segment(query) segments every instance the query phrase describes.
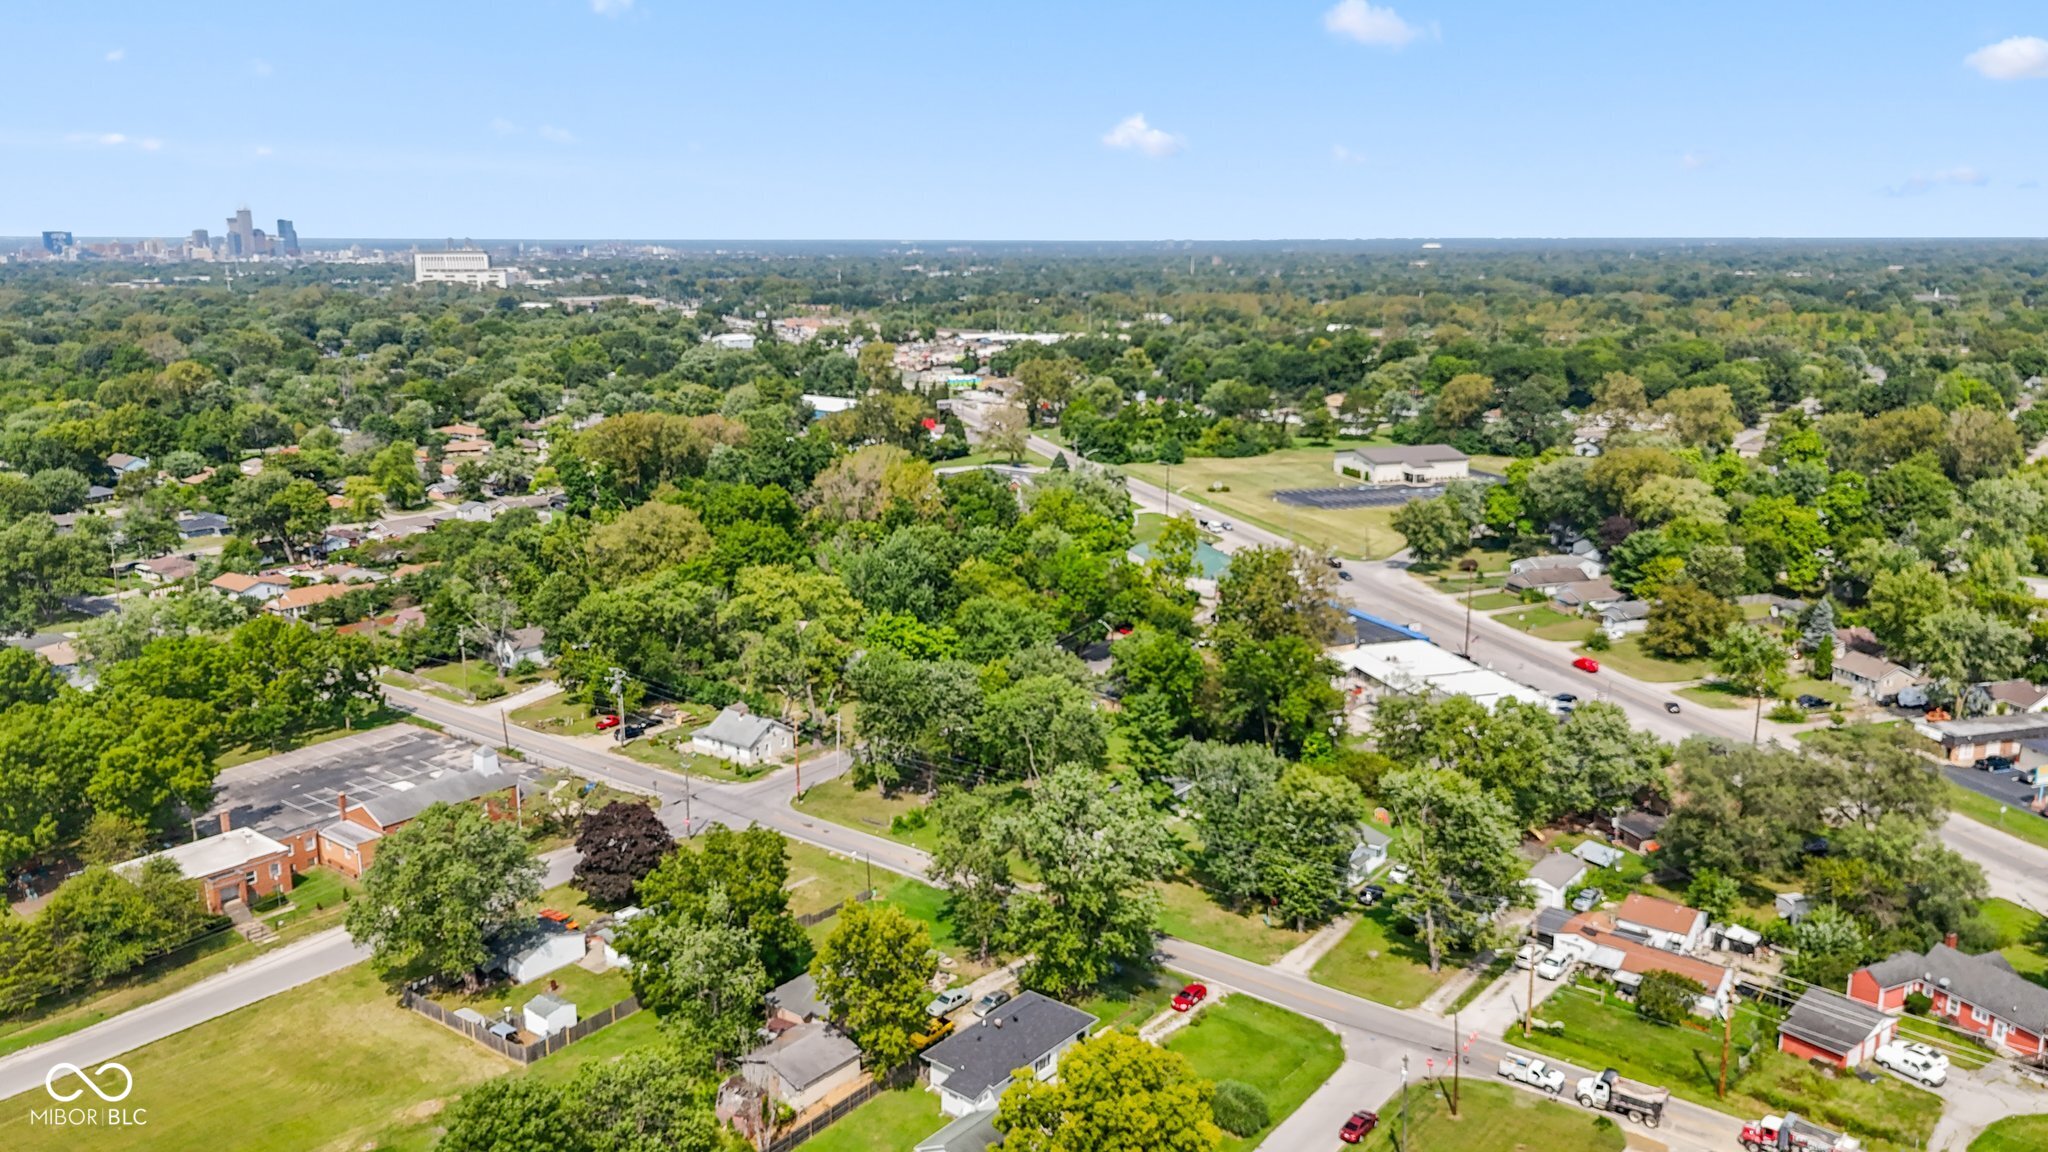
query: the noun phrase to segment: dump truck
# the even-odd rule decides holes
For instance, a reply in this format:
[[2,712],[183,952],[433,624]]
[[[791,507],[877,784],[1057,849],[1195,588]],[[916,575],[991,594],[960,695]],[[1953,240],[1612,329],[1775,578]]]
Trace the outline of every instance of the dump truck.
[[1576,1085],[1575,1096],[1581,1106],[1620,1114],[1631,1120],[1653,1128],[1659,1126],[1664,1109],[1670,1098],[1669,1090],[1628,1080],[1620,1076],[1616,1069],[1608,1068],[1598,1075],[1580,1079]]
[[1743,1126],[1738,1140],[1748,1152],[1857,1152],[1862,1146],[1857,1139],[1820,1126],[1788,1112],[1785,1116],[1767,1115],[1758,1121]]

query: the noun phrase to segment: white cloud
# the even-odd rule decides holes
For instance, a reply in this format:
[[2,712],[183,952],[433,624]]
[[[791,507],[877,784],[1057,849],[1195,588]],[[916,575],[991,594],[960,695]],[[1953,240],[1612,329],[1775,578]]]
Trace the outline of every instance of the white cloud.
[[1367,156],[1340,143],[1332,146],[1331,155],[1334,162],[1340,165],[1353,166],[1364,164]]
[[98,146],[108,148],[132,147],[151,152],[161,150],[162,140],[152,137],[134,137],[118,132],[100,133],[71,133],[66,136],[66,141],[73,144]]
[[2048,78],[2048,40],[2032,36],[2015,36],[1987,46],[1965,57],[1965,64],[1987,77],[1996,80],[2009,80],[2029,78]]
[[490,130],[495,134],[501,136],[509,136],[518,134],[520,130],[518,126],[505,118],[500,117],[492,119],[489,123]]
[[1121,150],[1133,150],[1155,158],[1168,156],[1180,150],[1186,142],[1181,137],[1149,125],[1144,115],[1139,112],[1120,122],[1101,139],[1105,146]]
[[634,0],[590,0],[590,7],[594,13],[604,16],[612,16],[621,14],[633,8]]
[[575,138],[571,132],[561,128],[543,124],[537,128],[537,132],[540,137],[550,142],[560,144],[571,144],[575,142]]
[[1404,20],[1390,7],[1378,7],[1365,0],[1342,0],[1324,14],[1324,26],[1330,33],[1368,45],[1395,48],[1403,47],[1424,34],[1423,29]]
[[1970,165],[1913,175],[1899,185],[1887,190],[1894,196],[1923,194],[1943,186],[1982,187],[1989,183],[1988,176]]
[[1688,170],[1697,170],[1709,166],[1712,162],[1712,157],[1706,153],[1694,151],[1688,151],[1681,155],[1679,162],[1681,168]]
[[117,48],[105,52],[104,60],[109,63],[119,63],[125,59],[125,48]]

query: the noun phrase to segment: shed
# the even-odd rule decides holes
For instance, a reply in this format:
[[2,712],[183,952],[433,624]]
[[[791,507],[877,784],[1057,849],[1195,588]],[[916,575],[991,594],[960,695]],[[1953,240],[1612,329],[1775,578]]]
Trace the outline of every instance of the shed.
[[516,984],[529,983],[581,959],[586,951],[582,934],[561,931],[558,925],[536,918],[531,923],[498,939],[493,945],[489,970],[502,972]]
[[1845,1068],[1865,1062],[1896,1032],[1897,1020],[1879,1009],[1819,987],[1807,989],[1778,1027],[1778,1050],[1805,1059],[1822,1059]]
[[1584,878],[1587,868],[1586,862],[1574,855],[1554,850],[1532,867],[1523,883],[1532,890],[1536,908],[1563,908],[1566,892]]
[[541,1037],[551,1036],[574,1025],[578,1019],[576,1005],[544,993],[534,997],[526,1003],[523,1010],[524,1030],[530,1034]]
[[1573,848],[1572,854],[1592,866],[1602,868],[1613,868],[1627,856],[1620,848],[1590,840],[1582,842]]

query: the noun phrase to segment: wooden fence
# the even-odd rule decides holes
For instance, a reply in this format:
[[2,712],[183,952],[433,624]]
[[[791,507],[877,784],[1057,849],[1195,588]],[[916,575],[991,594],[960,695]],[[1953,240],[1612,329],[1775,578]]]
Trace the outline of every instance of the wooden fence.
[[[819,911],[793,917],[801,927],[811,927],[839,914],[845,908],[846,900]],[[866,902],[874,898],[873,891],[860,891],[852,897],[853,902]]]
[[528,1044],[519,1044],[491,1033],[492,1021],[479,1022],[462,1019],[440,1005],[410,989],[401,992],[400,1004],[508,1058],[527,1065],[640,1010],[637,999],[630,997],[579,1021],[573,1026]]
[[924,1068],[920,1062],[912,1061],[884,1077],[871,1079],[855,1092],[831,1105],[826,1111],[781,1133],[765,1147],[762,1152],[789,1152],[820,1133],[875,1096],[883,1092],[905,1087],[922,1078]]

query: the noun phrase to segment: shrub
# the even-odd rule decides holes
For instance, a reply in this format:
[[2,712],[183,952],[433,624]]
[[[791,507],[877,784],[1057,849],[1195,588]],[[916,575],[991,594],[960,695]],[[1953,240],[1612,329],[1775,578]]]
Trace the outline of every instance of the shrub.
[[1608,651],[1611,647],[1611,639],[1605,631],[1596,630],[1587,639],[1584,646],[1589,651],[1601,652]]
[[1268,1104],[1256,1088],[1244,1082],[1235,1080],[1223,1080],[1216,1084],[1212,1105],[1213,1116],[1219,1127],[1237,1136],[1248,1137],[1264,1129],[1270,1120]]
[[1780,701],[1765,714],[1775,722],[1793,724],[1800,723],[1808,719],[1808,714],[1792,701]]
[[1690,1016],[1697,997],[1706,991],[1702,983],[1689,977],[1662,970],[1653,970],[1643,976],[1637,991],[1636,1004],[1638,1013],[1647,1018],[1670,1024],[1680,1023]]
[[506,695],[507,691],[501,682],[494,680],[479,686],[473,694],[478,701],[486,701],[496,699]]
[[1910,1015],[1919,1016],[1925,1016],[1931,1011],[1932,1003],[1931,997],[1925,994],[1915,992],[1907,995],[1904,1002],[1905,1011]]
[[898,814],[892,818],[890,828],[893,833],[905,834],[926,828],[929,819],[925,807],[919,806]]

